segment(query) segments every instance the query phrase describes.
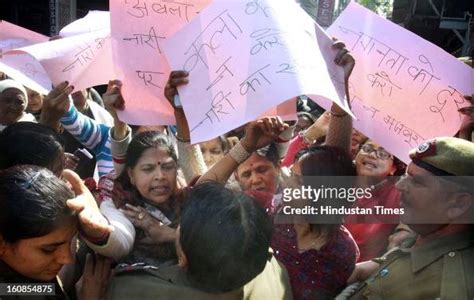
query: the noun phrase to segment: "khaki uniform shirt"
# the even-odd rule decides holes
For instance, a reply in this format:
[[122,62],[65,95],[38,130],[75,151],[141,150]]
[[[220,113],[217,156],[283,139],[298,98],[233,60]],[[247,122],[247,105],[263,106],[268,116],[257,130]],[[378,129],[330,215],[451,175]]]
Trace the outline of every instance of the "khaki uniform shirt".
[[106,299],[120,300],[139,299],[170,299],[177,300],[181,299],[204,300],[213,300],[268,299],[277,300],[281,299],[288,300],[292,299],[292,294],[288,276],[285,268],[273,257],[267,263],[264,271],[242,288],[227,293],[217,294],[211,294],[192,288],[186,278],[185,273],[177,266],[165,267],[160,269],[148,266],[137,267],[133,268],[128,267],[122,270],[116,270],[115,276],[111,282],[108,289]]
[[474,233],[471,227],[470,230],[437,238],[424,244],[408,249],[397,249],[389,253],[385,258],[379,269],[370,277],[350,299],[402,299],[407,300],[411,299],[474,300]]

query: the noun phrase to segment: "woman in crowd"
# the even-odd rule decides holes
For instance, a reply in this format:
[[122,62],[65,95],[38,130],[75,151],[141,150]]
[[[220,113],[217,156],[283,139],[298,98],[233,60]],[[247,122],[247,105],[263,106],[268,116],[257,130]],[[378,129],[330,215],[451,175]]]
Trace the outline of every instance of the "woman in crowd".
[[[132,263],[144,262],[153,265],[163,265],[172,264],[177,262],[174,243],[176,236],[176,229],[182,207],[182,192],[177,185],[178,163],[177,154],[173,143],[169,136],[157,131],[147,131],[139,132],[132,138],[130,128],[118,119],[116,111],[124,108],[125,103],[121,95],[121,85],[119,81],[111,81],[109,85],[107,95],[103,100],[116,121],[114,126],[110,131],[110,138],[116,176],[112,175],[103,178],[99,185],[101,189],[101,211],[116,229],[107,237],[101,241],[89,242],[89,246],[102,255],[109,257],[121,262]],[[194,165],[184,157],[180,157],[180,163],[189,166]],[[189,139],[189,136],[182,136],[181,129],[178,125],[178,140]],[[182,118],[185,113],[181,110],[175,110],[176,119]],[[190,147],[200,154],[199,149],[188,145]]]
[[[63,177],[68,180],[76,194],[68,187],[67,183],[57,177],[49,170],[35,166],[19,165],[0,171],[0,283],[53,283],[56,291],[51,291],[51,297],[44,297],[48,299],[61,299],[65,298],[62,288],[58,281],[57,276],[63,266],[74,263],[71,244],[78,230],[85,236],[100,236],[111,229],[100,220],[101,216],[93,213],[98,209],[92,205],[94,200],[77,175],[71,172],[64,172]],[[92,284],[85,285],[80,292],[80,299],[100,299],[98,292],[106,281],[106,277],[110,272],[110,266],[103,261],[95,265],[104,271],[97,270],[96,275],[87,273],[83,279]]]
[[[275,255],[285,266],[289,272],[293,292],[295,299],[331,299],[344,287],[347,279],[353,270],[357,257],[357,246],[348,232],[341,224],[342,216],[332,225],[311,224],[311,220],[301,219],[297,221],[293,220],[284,224],[274,224],[272,246],[275,251]],[[256,149],[269,143],[285,128],[279,119],[269,118],[250,123],[246,135],[236,147],[199,180],[198,184],[210,180],[221,182],[225,182],[226,176],[230,175],[241,161],[247,158]],[[352,161],[348,152],[335,147],[325,146],[318,146],[302,156],[296,164],[295,175],[312,176],[348,176],[353,175]],[[273,200],[271,194],[260,192],[250,192],[272,215],[281,208]]]
[[[396,175],[403,175],[406,166],[399,160],[374,141],[369,138],[361,147],[355,159],[355,165],[358,177],[358,187],[367,188],[372,188],[372,197],[357,199],[353,207],[368,208],[375,210],[375,206],[382,206],[389,209],[391,208],[395,209],[400,207],[400,193],[395,187],[396,177],[390,177]],[[397,215],[385,215],[373,213],[374,214],[366,215],[353,215],[345,217],[346,226],[353,236],[357,243],[361,252],[360,261],[370,260],[383,254],[389,242],[389,237],[393,232],[399,222]]]
[[25,89],[21,84],[14,80],[10,79],[0,80],[0,132],[7,126],[21,121],[29,121],[34,122],[35,120],[34,116],[30,114],[25,112],[25,110],[28,104],[28,98],[27,93]]
[[0,256],[2,265],[2,279],[8,282],[28,282],[32,280],[39,282],[53,281],[60,270],[64,265],[73,263],[72,258],[70,243],[77,230],[77,221],[72,212],[66,205],[67,199],[72,199],[74,195],[67,185],[53,174],[39,167],[17,166],[1,172],[0,179],[1,198],[0,203],[0,224],[1,246]]
[[[345,287],[346,282],[354,268],[358,255],[357,246],[348,231],[342,225],[342,216],[336,220],[332,220],[333,225],[313,224],[313,220],[303,218],[274,226],[274,235],[272,243],[276,256],[288,269],[295,299],[331,299]],[[312,148],[310,152],[301,156],[295,165],[295,176],[355,176],[351,158],[349,154],[352,123],[349,115],[335,104],[330,110],[331,120],[339,120],[335,122],[329,122],[326,140],[326,146],[319,146]],[[277,118],[269,118],[250,123],[247,127],[245,137],[219,162],[204,175],[200,179],[198,183],[208,181],[225,182],[236,168],[240,180],[239,169],[244,161],[252,168],[258,168],[257,162],[254,158],[257,150],[268,145],[278,137],[285,129],[285,125]],[[281,207],[270,194],[262,194],[267,191],[262,188],[252,193],[272,214],[279,211]],[[334,47],[340,47],[340,51],[336,58],[336,63],[344,66],[346,77],[346,82],[355,64],[341,43],[337,43]],[[248,189],[255,190],[255,186],[250,185]],[[274,193],[276,189],[268,189]]]
[[28,100],[28,106],[27,104],[26,112],[30,113],[31,114],[35,117],[36,121],[39,121],[43,104],[44,96],[36,91],[33,90],[26,87],[25,88],[27,92]]
[[211,167],[221,159],[223,158],[228,151],[230,147],[229,143],[223,135],[208,141],[199,143],[200,148],[207,168]]
[[121,262],[134,263],[143,262],[154,265],[172,264],[176,262],[174,243],[176,229],[182,204],[180,200],[180,192],[177,187],[177,156],[173,145],[167,135],[154,131],[146,131],[137,134],[131,141],[126,152],[124,167],[116,179],[108,184],[101,184],[102,201],[100,207],[102,213],[116,229],[106,239],[87,244],[97,252]]

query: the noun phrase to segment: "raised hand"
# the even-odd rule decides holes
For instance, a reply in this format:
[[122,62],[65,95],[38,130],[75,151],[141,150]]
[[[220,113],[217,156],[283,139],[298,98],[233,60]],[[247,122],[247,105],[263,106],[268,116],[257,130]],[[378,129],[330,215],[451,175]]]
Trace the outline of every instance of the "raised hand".
[[333,37],[334,43],[332,46],[334,49],[338,49],[339,50],[335,57],[334,62],[338,65],[343,67],[344,71],[344,76],[346,83],[349,78],[352,72],[355,65],[355,61],[354,59],[347,49],[344,43],[334,38]]
[[171,105],[174,109],[174,113],[176,121],[177,132],[176,136],[178,140],[185,142],[190,142],[190,135],[189,126],[185,115],[182,107],[176,107],[174,99],[176,95],[178,95],[177,87],[184,84],[186,84],[190,81],[188,79],[189,73],[185,71],[171,71],[169,78],[164,90],[164,94],[167,99]]
[[289,126],[282,121],[279,117],[266,117],[252,122],[248,124],[246,128],[246,132],[244,137],[241,141],[242,146],[250,153],[255,151],[265,146],[278,139],[278,137],[283,131],[289,127]]
[[59,125],[59,121],[63,115],[67,113],[69,109],[70,105],[69,96],[75,88],[66,81],[56,86],[43,100],[43,105],[41,114],[40,119],[40,123],[53,128],[54,129],[58,129]]
[[108,82],[106,93],[103,94],[103,99],[105,107],[114,118],[118,121],[117,110],[123,110],[125,107],[125,102],[122,96],[121,92],[122,82],[118,80],[112,80]]
[[174,97],[178,94],[177,89],[177,87],[181,85],[186,84],[189,82],[188,78],[189,73],[185,71],[172,71],[170,74],[169,78],[164,90],[164,94],[166,98],[175,109],[177,109],[177,108],[174,103]]
[[108,86],[106,91],[103,95],[104,104],[106,108],[112,116],[114,120],[114,126],[112,132],[112,138],[119,140],[124,139],[127,135],[127,129],[128,127],[126,123],[121,121],[118,116],[117,111],[119,110],[121,111],[125,109],[125,102],[121,92],[122,82],[118,80],[112,80],[108,82]]
[[76,197],[72,199],[67,200],[67,206],[78,214],[79,225],[85,237],[93,241],[93,240],[106,238],[113,230],[113,226],[109,224],[108,220],[102,215],[93,196],[84,184],[79,176],[71,170],[64,170],[61,176],[70,183],[72,188],[75,193]]

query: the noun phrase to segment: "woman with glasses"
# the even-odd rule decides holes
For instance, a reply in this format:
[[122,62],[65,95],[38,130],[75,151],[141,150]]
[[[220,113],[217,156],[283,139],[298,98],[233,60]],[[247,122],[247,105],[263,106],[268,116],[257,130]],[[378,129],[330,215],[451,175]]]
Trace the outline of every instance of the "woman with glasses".
[[360,250],[360,257],[359,261],[364,261],[372,259],[379,256],[385,252],[389,241],[389,237],[397,226],[399,221],[395,215],[386,215],[378,214],[374,206],[379,206],[390,209],[394,209],[399,208],[400,196],[399,192],[395,187],[395,179],[394,175],[400,175],[404,173],[405,165],[373,140],[368,139],[360,148],[355,158],[355,165],[358,177],[358,186],[365,188],[370,188],[372,191],[372,198],[360,198],[354,203],[354,207],[369,208],[375,213],[370,215],[351,215],[346,217],[345,221],[345,225],[356,241]]

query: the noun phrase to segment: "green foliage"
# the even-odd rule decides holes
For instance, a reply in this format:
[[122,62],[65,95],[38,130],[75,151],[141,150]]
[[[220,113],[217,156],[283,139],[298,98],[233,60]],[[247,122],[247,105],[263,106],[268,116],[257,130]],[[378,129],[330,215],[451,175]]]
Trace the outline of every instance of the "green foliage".
[[358,0],[357,2],[362,5],[382,16],[387,17],[391,16],[391,15],[393,8],[393,0]]

